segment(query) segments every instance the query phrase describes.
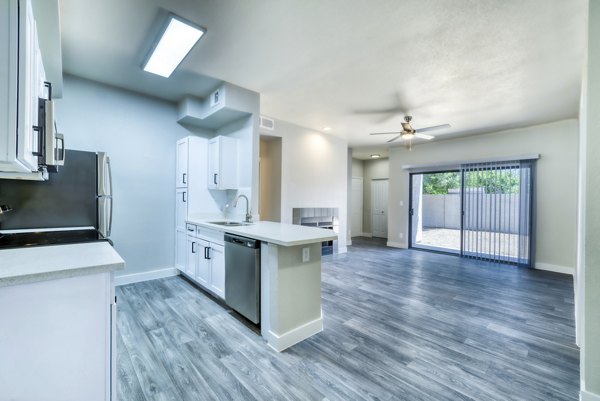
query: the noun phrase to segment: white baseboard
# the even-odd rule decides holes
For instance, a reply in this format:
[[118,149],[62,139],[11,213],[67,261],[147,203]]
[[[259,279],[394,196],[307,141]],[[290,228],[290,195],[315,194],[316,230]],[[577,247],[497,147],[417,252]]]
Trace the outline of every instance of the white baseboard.
[[351,246],[352,245],[352,241],[351,239],[347,239],[346,244],[347,246]]
[[557,265],[546,263],[536,262],[535,265],[535,269],[543,270],[548,271],[566,274],[574,275],[575,271],[575,268],[573,267]]
[[398,242],[389,241],[385,244],[389,247],[401,248],[406,249],[408,248],[408,244],[403,242],[404,243]]
[[583,390],[581,390],[580,393],[580,401],[600,401],[600,395]]
[[115,285],[117,286],[129,284],[139,282],[146,281],[168,277],[177,275],[179,274],[179,270],[173,267],[164,268],[143,272],[117,276],[115,278]]
[[372,233],[364,232],[363,232],[361,236],[365,237],[370,238],[372,237]]
[[268,335],[267,342],[269,346],[278,352],[280,352],[322,331],[323,331],[323,318],[321,317],[280,335],[278,335],[269,330]]
[[[346,253],[347,251],[347,247],[338,247],[338,253]],[[352,243],[348,244],[348,245],[352,245],[350,244]]]

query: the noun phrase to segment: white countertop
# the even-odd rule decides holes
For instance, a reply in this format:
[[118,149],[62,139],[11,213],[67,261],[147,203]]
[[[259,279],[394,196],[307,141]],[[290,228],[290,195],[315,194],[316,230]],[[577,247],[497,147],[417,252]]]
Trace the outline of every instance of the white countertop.
[[284,246],[296,246],[337,239],[337,235],[331,230],[326,229],[289,224],[266,221],[253,222],[251,225],[241,226],[227,226],[212,224],[208,221],[220,221],[217,219],[208,220],[195,219],[186,221],[190,224],[193,224],[202,227],[256,239],[266,242]]
[[108,242],[102,242],[62,245],[28,247],[0,250],[0,287],[68,277],[120,270],[124,268],[125,262]]

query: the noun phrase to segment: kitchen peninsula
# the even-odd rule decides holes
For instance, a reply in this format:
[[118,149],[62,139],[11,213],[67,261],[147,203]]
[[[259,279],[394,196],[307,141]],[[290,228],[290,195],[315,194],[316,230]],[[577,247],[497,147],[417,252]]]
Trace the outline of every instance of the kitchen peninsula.
[[186,222],[201,229],[220,233],[221,237],[226,233],[234,234],[261,241],[261,334],[272,348],[281,351],[323,330],[323,320],[321,304],[321,242],[337,239],[337,235],[331,230],[265,221],[256,222],[249,225],[235,226],[227,226],[211,223],[205,219],[192,219]]

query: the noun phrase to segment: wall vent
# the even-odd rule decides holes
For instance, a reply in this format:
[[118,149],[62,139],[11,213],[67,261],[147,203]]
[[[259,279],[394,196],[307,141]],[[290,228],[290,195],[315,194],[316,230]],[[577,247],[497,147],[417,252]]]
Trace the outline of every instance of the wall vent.
[[274,129],[275,124],[274,120],[263,116],[260,116],[260,128],[261,128],[273,131]]

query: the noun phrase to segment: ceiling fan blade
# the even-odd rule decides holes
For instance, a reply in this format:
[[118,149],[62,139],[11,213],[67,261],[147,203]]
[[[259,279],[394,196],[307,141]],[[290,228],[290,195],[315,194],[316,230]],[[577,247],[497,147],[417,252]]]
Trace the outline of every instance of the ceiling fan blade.
[[386,109],[372,109],[354,110],[353,113],[356,114],[401,114],[402,112],[402,108],[396,107],[392,108]]
[[433,126],[429,127],[421,128],[415,130],[416,133],[426,132],[435,130],[449,128],[451,127],[450,124],[444,124],[442,125]]
[[370,133],[370,135],[379,135],[396,134],[401,134],[401,132],[397,131],[393,131],[395,132],[386,132],[374,133]]
[[392,139],[387,141],[387,143],[390,143],[395,141],[401,137],[401,134],[399,134],[393,138]]
[[417,133],[413,134],[415,135],[415,137],[423,139],[428,140],[434,139],[435,137],[431,135],[423,134],[417,132]]

